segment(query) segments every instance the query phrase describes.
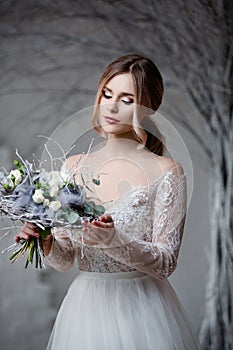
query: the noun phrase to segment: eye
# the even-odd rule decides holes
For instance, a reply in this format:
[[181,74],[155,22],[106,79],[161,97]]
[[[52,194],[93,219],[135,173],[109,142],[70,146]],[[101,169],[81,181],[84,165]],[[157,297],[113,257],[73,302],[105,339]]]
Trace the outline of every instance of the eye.
[[129,105],[135,102],[134,101],[134,100],[129,98],[125,98],[121,100],[123,101],[122,102],[127,105]]
[[105,97],[107,99],[113,98],[112,97],[111,93],[107,90],[103,89],[102,92],[103,97]]

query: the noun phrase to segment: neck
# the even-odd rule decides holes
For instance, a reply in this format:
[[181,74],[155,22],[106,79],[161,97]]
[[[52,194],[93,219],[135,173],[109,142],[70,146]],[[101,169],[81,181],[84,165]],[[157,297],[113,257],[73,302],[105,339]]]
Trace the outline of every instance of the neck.
[[104,150],[109,154],[116,155],[114,156],[121,155],[125,155],[131,152],[137,152],[144,147],[141,144],[130,135],[129,134],[130,138],[125,135],[121,135],[121,137],[108,137],[108,138],[104,146]]

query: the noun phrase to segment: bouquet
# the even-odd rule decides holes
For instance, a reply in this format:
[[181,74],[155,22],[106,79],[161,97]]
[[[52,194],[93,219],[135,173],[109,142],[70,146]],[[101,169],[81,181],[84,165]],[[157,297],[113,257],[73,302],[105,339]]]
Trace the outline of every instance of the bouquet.
[[[42,240],[46,238],[51,232],[51,228],[58,226],[68,227],[70,226],[79,228],[82,227],[82,220],[87,219],[90,221],[97,218],[104,213],[104,207],[95,203],[92,199],[87,197],[87,191],[92,192],[82,174],[79,174],[82,180],[81,184],[77,183],[74,174],[70,175],[65,171],[53,171],[47,172],[41,166],[36,167],[35,162],[31,163],[21,157],[16,150],[19,160],[14,160],[14,169],[8,172],[4,168],[0,175],[0,212],[12,220],[28,221],[36,225],[39,238],[31,237],[27,240],[21,239],[19,243],[14,243],[2,252],[14,251],[9,259],[14,262],[22,255],[28,253],[25,266],[26,269],[29,263],[35,263],[35,268],[44,267],[44,256],[42,246]],[[90,178],[97,187],[100,183],[99,176]]]

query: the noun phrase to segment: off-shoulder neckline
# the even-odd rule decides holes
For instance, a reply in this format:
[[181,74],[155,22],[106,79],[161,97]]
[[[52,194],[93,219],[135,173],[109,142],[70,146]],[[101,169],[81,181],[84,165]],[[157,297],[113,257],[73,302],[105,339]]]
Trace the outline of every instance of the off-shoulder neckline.
[[[177,178],[181,179],[187,176],[186,175],[185,171],[183,174],[179,175],[174,172],[173,171],[174,168],[178,168],[177,167],[176,165],[170,168],[163,174],[157,178],[153,180],[153,181],[146,185],[140,185],[133,187],[126,192],[119,198],[115,200],[113,200],[102,202],[103,205],[110,203],[114,204],[126,198],[127,196],[128,198],[130,194],[133,193],[138,190],[142,190],[144,188],[151,188],[157,184],[158,182],[160,183],[162,182],[163,178],[167,177],[170,173],[171,174]],[[159,181],[160,179],[160,182]]]

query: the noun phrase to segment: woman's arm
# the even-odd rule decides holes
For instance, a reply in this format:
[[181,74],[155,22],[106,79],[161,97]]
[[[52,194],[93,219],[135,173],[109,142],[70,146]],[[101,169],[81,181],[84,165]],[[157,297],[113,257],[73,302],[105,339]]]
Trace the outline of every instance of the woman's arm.
[[[46,256],[46,260],[48,264],[57,270],[61,271],[65,271],[73,265],[76,255],[74,247],[65,228],[53,228],[51,237],[48,238],[48,243],[44,242],[43,247],[44,252]],[[61,173],[65,179],[71,177],[73,173],[77,170],[78,165],[84,161],[84,155],[75,155],[77,156],[72,156],[67,159],[64,163],[61,168]]]
[[[45,239],[42,239],[42,243],[43,251],[45,255],[45,262],[54,268],[60,271],[64,271],[68,269],[68,268],[72,266],[75,258],[75,251],[71,241],[68,236],[65,229],[52,228],[52,234],[48,235]],[[15,239],[16,242],[19,242],[21,238],[28,240],[32,236],[38,239],[40,236],[37,231],[36,225],[29,222],[25,222]]]
[[70,268],[73,264],[76,256],[74,247],[64,228],[53,228],[52,231],[50,247],[51,248],[46,251],[46,247],[44,245],[46,245],[46,241],[44,242],[43,248],[46,255],[46,263],[55,269],[59,271],[65,271]]
[[186,179],[181,166],[179,165],[166,174],[159,185],[156,194],[156,198],[154,199],[153,222],[151,237],[151,241],[146,241],[142,239],[134,238],[127,236],[126,233],[122,232],[115,227],[109,235],[110,241],[106,239],[105,247],[102,247],[104,253],[121,262],[133,268],[151,275],[159,279],[163,279],[168,277],[175,270],[183,233],[186,215],[187,188]]

